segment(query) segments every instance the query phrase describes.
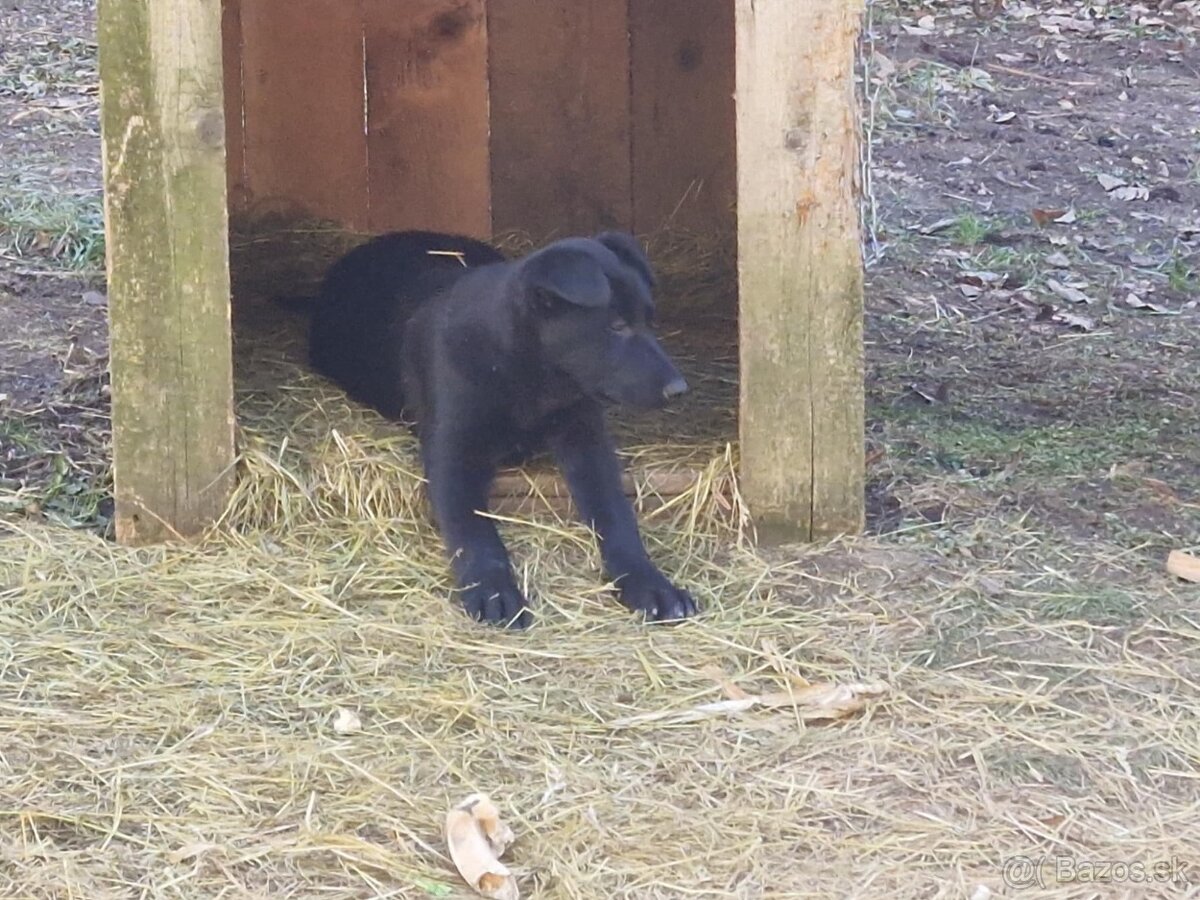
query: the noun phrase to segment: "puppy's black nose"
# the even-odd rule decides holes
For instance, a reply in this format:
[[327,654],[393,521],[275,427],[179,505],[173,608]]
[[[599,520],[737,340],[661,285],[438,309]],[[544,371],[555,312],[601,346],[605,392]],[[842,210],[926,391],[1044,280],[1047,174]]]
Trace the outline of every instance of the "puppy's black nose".
[[688,384],[683,377],[678,377],[667,384],[663,390],[663,398],[669,400],[687,392],[688,388]]

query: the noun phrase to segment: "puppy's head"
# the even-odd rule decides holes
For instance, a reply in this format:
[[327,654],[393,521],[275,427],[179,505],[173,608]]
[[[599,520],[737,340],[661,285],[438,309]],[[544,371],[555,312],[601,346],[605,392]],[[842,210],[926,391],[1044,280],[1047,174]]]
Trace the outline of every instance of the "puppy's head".
[[527,257],[520,265],[518,276],[524,302],[532,314],[542,355],[547,365],[571,379],[584,394],[640,409],[658,408],[687,390],[687,384],[654,335],[653,271],[644,253],[632,236],[607,232],[594,239],[575,238],[558,241]]

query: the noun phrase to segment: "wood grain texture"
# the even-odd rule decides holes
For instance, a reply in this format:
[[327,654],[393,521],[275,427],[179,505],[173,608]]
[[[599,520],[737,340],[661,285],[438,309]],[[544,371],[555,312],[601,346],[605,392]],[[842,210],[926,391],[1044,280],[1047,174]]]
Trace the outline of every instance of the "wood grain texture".
[[853,78],[854,53],[863,0],[737,0],[737,121],[741,387],[741,460],[744,496],[764,535],[816,537],[861,530],[864,514],[864,445],[863,296],[858,207],[858,120]]
[[369,226],[375,232],[415,227],[461,233],[482,239],[491,236],[488,100],[487,35],[483,0],[364,0],[366,54]]
[[117,538],[128,544],[198,533],[221,513],[232,485],[234,450],[220,0],[101,0],[98,10],[113,408],[113,443]]
[[248,207],[253,214],[276,213],[333,220],[351,228],[368,228],[367,142],[364,124],[365,104],[362,0],[244,0],[241,13],[245,146],[245,180]]
[[[506,471],[499,472],[492,485],[489,500],[489,511],[497,515],[522,516],[551,512],[563,518],[571,518],[577,515],[566,481],[558,475],[548,472]],[[701,477],[700,471],[684,469],[670,472],[622,473],[622,490],[639,512],[644,513],[660,508],[676,497],[692,489]]]
[[245,167],[243,121],[243,106],[241,0],[222,0],[222,43],[226,156],[228,205],[230,210],[241,210],[246,206]]
[[540,0],[488,0],[488,21],[491,95],[491,140],[493,225],[495,231],[519,229],[541,238],[631,225],[630,90],[627,0],[575,0],[571,3]]
[[633,227],[640,233],[650,233],[666,225],[696,232],[727,234],[733,241],[736,191],[734,13],[730,0],[630,0],[630,20],[632,99],[632,171]]

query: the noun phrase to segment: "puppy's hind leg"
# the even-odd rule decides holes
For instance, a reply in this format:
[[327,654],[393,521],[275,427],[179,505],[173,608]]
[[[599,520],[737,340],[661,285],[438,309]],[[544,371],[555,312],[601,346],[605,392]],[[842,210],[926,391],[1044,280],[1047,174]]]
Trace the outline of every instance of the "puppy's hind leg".
[[434,517],[449,557],[464,609],[476,620],[523,629],[531,624],[531,615],[524,597],[514,582],[507,552],[493,521],[476,513],[487,510],[488,493],[495,467],[467,451],[467,441],[440,435],[436,440],[422,443],[422,455]]
[[689,592],[674,586],[649,558],[640,535],[633,506],[622,488],[619,462],[603,421],[603,412],[600,405],[586,400],[560,421],[549,436],[549,444],[566,479],[573,499],[583,519],[597,534],[606,575],[615,581],[622,602],[631,609],[644,612],[649,619],[657,621],[677,620],[694,616],[698,609]]

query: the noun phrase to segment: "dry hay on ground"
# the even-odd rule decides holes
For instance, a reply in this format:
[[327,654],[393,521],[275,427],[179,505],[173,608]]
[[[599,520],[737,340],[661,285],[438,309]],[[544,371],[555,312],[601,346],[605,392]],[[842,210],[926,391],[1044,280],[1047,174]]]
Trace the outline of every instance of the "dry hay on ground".
[[[519,838],[507,857],[529,897],[970,897],[980,884],[1001,892],[1005,858],[1063,853],[1078,859],[1193,861],[1200,819],[1197,783],[1196,625],[1152,619],[1136,628],[1111,627],[1068,615],[1047,622],[1023,603],[1046,583],[1020,560],[1043,539],[1018,519],[977,522],[975,559],[869,538],[778,554],[752,548],[735,484],[728,413],[681,415],[672,435],[626,422],[626,443],[641,468],[692,463],[705,472],[694,489],[644,517],[650,552],[702,602],[704,616],[678,627],[644,627],[620,609],[599,579],[596,549],[583,527],[551,515],[501,525],[540,622],[529,634],[507,634],[470,625],[452,605],[441,547],[423,512],[411,437],[361,410],[289,362],[287,328],[239,331],[242,480],[222,525],[195,545],[128,550],[93,536],[7,518],[0,529],[0,897],[465,897],[439,835],[446,809],[476,789],[496,799]],[[751,693],[785,691],[796,682],[889,682],[892,692],[847,721],[815,726],[787,707],[692,714],[726,695],[714,671]],[[706,348],[687,360],[700,407],[732,403],[732,383],[720,353]],[[1064,884],[1043,896],[1093,897],[1091,884]],[[335,729],[340,709],[357,714],[361,732]],[[1178,897],[1177,883],[1145,891]]]
[[[1003,858],[1057,850],[1117,859],[1192,859],[1199,810],[1181,758],[1194,757],[1197,704],[1193,681],[1143,640],[1118,645],[1105,630],[1075,622],[995,628],[986,654],[939,667],[909,653],[911,635],[937,636],[962,599],[935,566],[924,581],[920,561],[863,540],[780,563],[738,546],[727,518],[677,509],[647,524],[652,553],[705,604],[703,619],[677,627],[640,626],[613,603],[596,577],[597,555],[581,527],[551,520],[505,526],[521,579],[534,595],[541,622],[530,633],[510,635],[468,625],[450,603],[440,546],[415,504],[403,499],[406,463],[366,435],[327,446],[302,468],[283,445],[284,434],[260,433],[226,526],[192,547],[120,548],[84,533],[7,524],[0,578],[0,644],[4,689],[0,709],[0,895],[11,897],[463,897],[438,833],[447,807],[473,790],[485,790],[502,805],[519,838],[509,857],[528,897],[599,897],[966,896],[981,882],[999,889]],[[686,712],[723,697],[712,667],[750,692],[786,690],[796,674],[820,682],[888,680],[894,692],[849,721],[813,727],[785,708],[637,723],[645,713]],[[1039,641],[1053,659],[1022,668],[1000,661],[1005,642]],[[341,735],[333,725],[341,708],[358,714],[363,730]],[[1077,884],[1049,896],[1091,896]]]

